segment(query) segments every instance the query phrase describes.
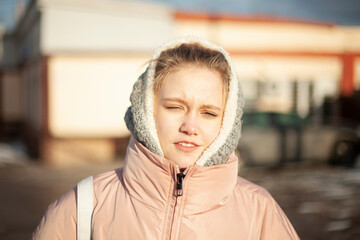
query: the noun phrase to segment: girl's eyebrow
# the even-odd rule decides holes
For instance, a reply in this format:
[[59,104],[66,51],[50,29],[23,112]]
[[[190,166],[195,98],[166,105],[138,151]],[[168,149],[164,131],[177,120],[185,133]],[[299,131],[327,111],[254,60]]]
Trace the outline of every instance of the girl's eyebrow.
[[185,104],[186,103],[183,99],[175,97],[170,97],[172,98],[163,98],[162,101],[165,101],[178,102]]
[[[173,98],[165,98],[161,100],[163,101],[176,102],[181,103],[185,105],[187,104],[183,99],[175,97],[171,97]],[[219,111],[222,111],[222,108],[219,107],[211,104],[205,104],[200,106],[201,109],[211,109]]]
[[210,109],[219,111],[223,111],[222,110],[221,108],[214,105],[208,104],[204,105],[202,105],[201,108],[204,109]]

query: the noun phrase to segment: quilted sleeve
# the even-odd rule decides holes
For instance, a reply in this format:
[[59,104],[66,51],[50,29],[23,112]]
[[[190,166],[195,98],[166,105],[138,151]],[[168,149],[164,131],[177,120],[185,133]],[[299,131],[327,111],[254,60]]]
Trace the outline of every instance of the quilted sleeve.
[[65,194],[56,201],[49,206],[44,215],[41,221],[32,236],[32,239],[35,240],[59,239],[76,240],[76,196],[75,192],[76,188],[75,188]]

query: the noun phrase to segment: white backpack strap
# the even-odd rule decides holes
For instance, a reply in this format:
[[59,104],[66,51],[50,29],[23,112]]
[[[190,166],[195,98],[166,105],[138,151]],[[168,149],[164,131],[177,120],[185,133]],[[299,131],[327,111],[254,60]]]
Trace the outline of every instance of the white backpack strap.
[[93,208],[93,178],[94,177],[90,176],[80,181],[77,185],[77,240],[91,240],[91,227]]

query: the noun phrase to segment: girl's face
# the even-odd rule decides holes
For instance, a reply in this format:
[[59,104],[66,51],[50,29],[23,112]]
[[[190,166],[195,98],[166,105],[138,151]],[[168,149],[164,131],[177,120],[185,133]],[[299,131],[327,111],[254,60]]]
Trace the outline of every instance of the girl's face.
[[154,103],[154,115],[156,127],[161,147],[166,158],[176,164],[181,168],[185,168],[195,163],[202,153],[215,139],[218,135],[221,127],[224,107],[223,82],[220,73],[202,67],[184,66],[164,78],[158,94],[156,95]]

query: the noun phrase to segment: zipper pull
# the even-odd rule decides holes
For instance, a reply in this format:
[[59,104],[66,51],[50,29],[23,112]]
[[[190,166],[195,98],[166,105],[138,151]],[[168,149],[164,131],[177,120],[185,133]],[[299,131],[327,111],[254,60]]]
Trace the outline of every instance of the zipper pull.
[[180,173],[177,173],[177,179],[176,192],[176,196],[182,196],[183,194],[183,180],[185,176],[186,175],[182,172],[178,172]]

